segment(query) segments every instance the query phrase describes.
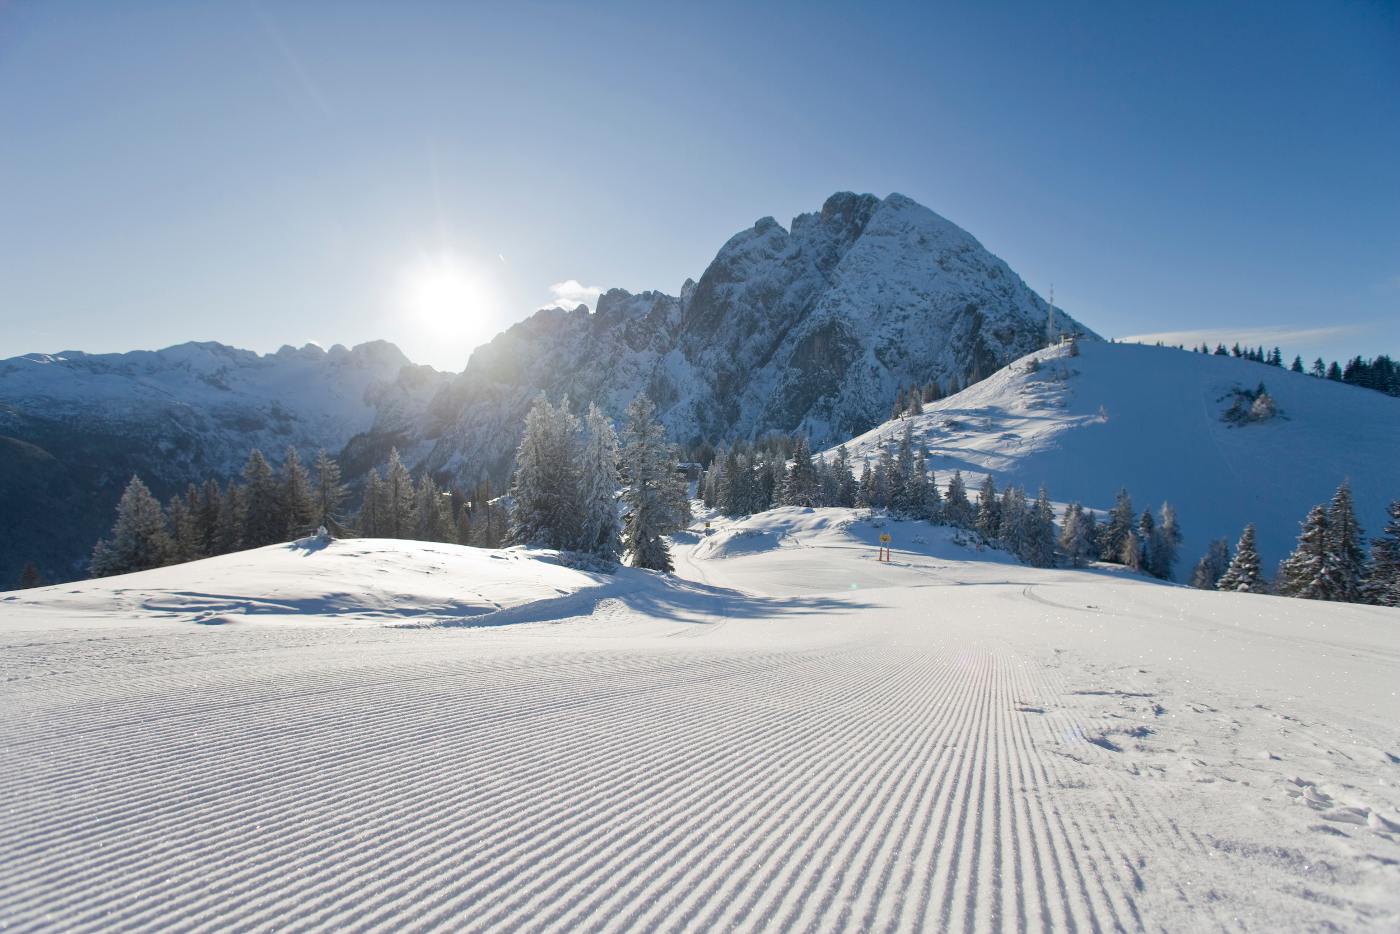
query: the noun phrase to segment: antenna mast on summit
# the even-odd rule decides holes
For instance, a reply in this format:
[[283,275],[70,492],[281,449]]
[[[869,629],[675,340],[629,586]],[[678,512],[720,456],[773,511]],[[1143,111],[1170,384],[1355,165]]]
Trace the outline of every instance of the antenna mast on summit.
[[1046,334],[1047,346],[1053,345],[1055,338],[1055,331],[1053,311],[1053,282],[1049,289],[1049,297],[1047,303],[1047,313]]

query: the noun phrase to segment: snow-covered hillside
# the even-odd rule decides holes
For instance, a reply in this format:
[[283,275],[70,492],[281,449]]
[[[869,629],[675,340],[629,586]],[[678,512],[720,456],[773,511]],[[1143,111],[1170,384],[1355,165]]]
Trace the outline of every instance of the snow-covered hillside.
[[[1038,570],[959,542],[953,530],[912,522],[870,523],[849,510],[785,509],[676,536],[678,574],[582,575],[539,555],[377,541],[272,548],[158,571],[13,595],[0,604],[0,928],[369,929],[1395,930],[1400,920],[1400,611],[1173,588],[1116,569]],[[893,536],[893,561],[874,560],[879,532]],[[343,618],[386,625],[317,625]]]
[[605,583],[607,578],[558,565],[550,553],[518,549],[491,551],[446,544],[374,539],[324,541],[315,537],[137,573],[15,592],[0,596],[0,610],[6,624],[46,628],[99,625],[129,625],[135,621],[177,621],[216,625],[237,623],[440,624],[517,621],[505,611],[569,596]]
[[[1309,507],[1329,499],[1340,481],[1351,481],[1360,519],[1368,532],[1380,532],[1386,504],[1400,496],[1400,400],[1374,392],[1236,358],[1145,346],[1083,341],[1074,357],[1065,345],[1033,353],[958,394],[927,406],[923,415],[891,421],[847,443],[856,459],[877,457],[880,444],[899,439],[907,423],[932,452],[930,464],[944,483],[955,468],[974,481],[989,471],[999,483],[1023,484],[1031,495],[1043,483],[1057,502],[1079,501],[1095,508],[1109,508],[1119,487],[1127,487],[1139,511],[1170,501],[1179,513],[1185,537],[1177,579],[1181,580],[1212,538],[1226,537],[1232,546],[1246,523],[1256,522],[1266,575],[1292,547]],[[1235,389],[1255,389],[1262,380],[1279,413],[1266,421],[1236,424],[1223,420]]]
[[189,483],[234,476],[255,446],[277,461],[290,445],[309,461],[320,447],[339,454],[352,439],[389,436],[403,445],[424,444],[422,423],[428,404],[449,377],[409,362],[396,347],[383,341],[325,350],[313,345],[262,355],[210,342],[184,344],[158,351],[95,355],[72,352],[27,355],[0,362],[0,529],[0,583],[8,587],[24,561],[36,561],[50,580],[81,576],[96,539],[110,527],[115,503],[134,472],[164,498]]

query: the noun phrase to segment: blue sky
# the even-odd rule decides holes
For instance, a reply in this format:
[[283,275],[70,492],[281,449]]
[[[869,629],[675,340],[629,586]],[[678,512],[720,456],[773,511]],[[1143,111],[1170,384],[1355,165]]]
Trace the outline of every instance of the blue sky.
[[119,351],[209,338],[266,352],[285,344],[394,340],[416,361],[459,370],[474,346],[553,299],[555,284],[676,291],[687,276],[698,276],[726,238],[766,214],[785,222],[838,190],[905,193],[969,230],[1041,292],[1105,335],[1197,335],[1281,344],[1289,355],[1400,353],[1400,13],[1394,4],[722,4],[0,3],[0,358],[30,351]]

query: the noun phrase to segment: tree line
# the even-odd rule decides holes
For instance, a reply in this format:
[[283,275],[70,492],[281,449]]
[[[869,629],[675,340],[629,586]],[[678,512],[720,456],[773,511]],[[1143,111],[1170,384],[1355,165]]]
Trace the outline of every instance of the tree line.
[[804,439],[797,439],[789,466],[785,457],[740,443],[719,451],[701,480],[700,491],[704,504],[728,515],[745,515],[779,506],[837,506],[868,509],[903,518],[928,521],[974,533],[983,543],[1007,550],[1031,566],[1052,567],[1063,561],[1073,566],[1101,560],[1125,565],[1170,580],[1182,538],[1174,509],[1165,502],[1157,515],[1136,513],[1125,489],[1103,523],[1080,503],[1069,504],[1059,525],[1048,492],[1043,486],[1032,500],[1023,488],[1013,485],[999,491],[992,476],[985,476],[973,502],[960,471],[954,470],[943,490],[935,473],[928,468],[929,451],[925,445],[913,445],[912,426],[907,423],[899,440],[883,443],[873,461],[865,461],[857,478],[846,445],[839,446],[829,458],[811,456]]
[[[1293,372],[1306,373],[1314,377],[1359,386],[1394,396],[1400,396],[1400,366],[1387,355],[1382,354],[1370,359],[1358,355],[1342,365],[1335,361],[1327,363],[1319,356],[1306,368],[1301,356],[1296,355],[1288,368]],[[1278,346],[1267,352],[1262,346],[1257,348],[1241,347],[1237,342],[1229,349],[1219,343],[1213,351],[1204,343],[1193,349],[1197,352],[1239,358],[1277,367],[1283,368],[1283,356]]]
[[1329,502],[1314,506],[1303,521],[1295,549],[1280,564],[1272,582],[1263,575],[1256,542],[1256,526],[1247,524],[1232,555],[1227,540],[1216,540],[1194,568],[1190,583],[1197,588],[1246,593],[1270,593],[1301,598],[1400,607],[1400,499],[1389,504],[1387,511],[1388,519],[1381,538],[1374,540],[1368,555],[1363,529],[1357,519],[1349,483],[1343,482]]
[[428,473],[414,481],[396,449],[391,451],[383,478],[372,469],[365,482],[359,510],[352,515],[346,511],[350,492],[342,480],[339,464],[322,449],[309,471],[294,448],[289,448],[276,471],[259,449],[252,449],[238,479],[223,485],[211,479],[161,503],[138,475],[131,478],[118,503],[112,531],[95,546],[89,568],[94,577],[134,572],[294,540],[325,528],[334,535],[411,539],[498,547],[505,538],[505,511],[492,501],[489,481],[479,486],[470,500],[455,490],[442,490]]

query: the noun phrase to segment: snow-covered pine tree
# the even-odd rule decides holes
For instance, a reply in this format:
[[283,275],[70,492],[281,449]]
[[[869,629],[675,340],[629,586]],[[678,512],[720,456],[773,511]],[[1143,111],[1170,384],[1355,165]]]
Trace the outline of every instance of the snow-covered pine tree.
[[1362,585],[1366,572],[1366,555],[1364,547],[1364,534],[1355,514],[1351,490],[1348,482],[1344,481],[1339,486],[1328,508],[1327,520],[1328,528],[1328,546],[1336,572],[1336,591],[1329,599],[1346,602],[1360,602]]
[[311,491],[312,505],[311,523],[318,527],[324,527],[334,535],[343,535],[345,531],[342,509],[347,495],[345,487],[342,482],[339,464],[322,448],[318,453],[314,468],[315,473]]
[[190,507],[191,500],[198,504],[198,491],[191,483],[185,496],[173,496],[166,507],[167,523],[171,539],[171,547],[168,559],[170,563],[179,563],[191,561],[204,557],[195,513]]
[[166,520],[162,507],[139,477],[133,476],[126,487],[117,507],[116,518],[109,537],[98,542],[94,549],[90,567],[91,574],[97,578],[161,567],[169,562],[173,549],[173,543],[167,529]]
[[1191,586],[1197,589],[1208,590],[1217,589],[1218,582],[1228,569],[1231,559],[1228,541],[1224,539],[1215,539],[1209,546],[1207,551],[1197,563],[1192,573]]
[[1020,486],[1008,485],[1002,494],[998,507],[998,531],[996,537],[1002,547],[1014,554],[1023,561],[1026,561],[1027,548],[1028,504],[1024,491]]
[[280,497],[286,525],[283,534],[285,540],[316,532],[316,513],[309,476],[294,448],[288,446],[283,461],[280,482]]
[[578,548],[596,555],[609,562],[616,561],[619,553],[621,528],[617,505],[621,483],[617,437],[611,421],[595,404],[590,404],[585,420],[585,436],[579,467],[581,494],[582,518]]
[[244,526],[246,514],[246,496],[243,487],[235,482],[230,482],[221,495],[215,538],[214,554],[226,554],[238,551],[244,547]]
[[620,461],[624,482],[623,500],[625,509],[623,543],[634,567],[665,571],[673,570],[669,548],[663,537],[678,528],[675,503],[679,497],[675,489],[682,482],[675,472],[675,459],[665,439],[664,430],[654,417],[654,406],[646,396],[640,395],[627,408]]
[[1121,488],[1105,523],[1101,526],[1099,534],[1099,553],[1102,560],[1121,564],[1125,563],[1125,556],[1131,557],[1130,546],[1135,549],[1136,545],[1134,508],[1126,488]]
[[[1134,569],[1152,573],[1149,564],[1150,555],[1149,550],[1150,544],[1156,533],[1156,524],[1150,510],[1144,510],[1139,518],[1138,524],[1136,548],[1131,550],[1125,557],[1124,564]],[[1133,559],[1137,563],[1132,563],[1129,558]]]
[[578,469],[580,457],[578,420],[567,410],[567,400],[556,408],[541,392],[526,417],[524,432],[517,452],[511,492],[514,501],[510,537],[512,542],[565,550],[575,549],[579,541],[582,506]]
[[413,537],[416,526],[416,490],[411,475],[395,447],[391,449],[382,485],[384,511],[382,517],[385,538],[409,539]]
[[1174,508],[1165,501],[1159,510],[1159,520],[1152,529],[1146,544],[1146,570],[1154,576],[1164,580],[1172,580],[1182,536]]
[[217,481],[211,479],[205,481],[200,490],[199,503],[195,513],[201,544],[201,551],[205,556],[220,554],[218,536],[220,512],[222,506],[223,494]]
[[450,499],[440,488],[429,474],[425,473],[416,486],[414,515],[415,522],[413,538],[420,541],[450,543],[456,539],[456,529],[452,517]]
[[1235,554],[1226,570],[1217,583],[1217,590],[1232,592],[1267,593],[1268,589],[1260,569],[1260,561],[1257,551],[1255,524],[1249,523],[1245,528],[1235,548]]
[[385,506],[383,486],[377,469],[371,468],[367,475],[362,497],[362,503],[358,518],[359,532],[362,537],[373,538],[385,537]]
[[891,506],[896,513],[907,516],[917,516],[923,497],[922,478],[917,476],[917,461],[912,440],[912,423],[906,422],[895,456],[894,469],[895,481],[892,486],[891,495],[892,499]]
[[868,461],[863,461],[862,470],[857,486],[855,506],[864,509],[874,508],[874,471]]
[[818,505],[819,495],[819,478],[812,462],[812,458],[805,437],[798,436],[793,449],[793,464],[784,477],[779,496],[779,504],[787,506],[810,507]]
[[1072,567],[1081,567],[1090,560],[1092,541],[1082,505],[1077,502],[1072,502],[1066,508],[1058,543],[1061,551]]
[[1001,512],[997,497],[997,490],[992,476],[987,473],[979,490],[979,495],[976,518],[976,529],[988,542],[997,540],[1001,530]]
[[875,466],[872,482],[871,499],[872,508],[888,510],[893,502],[898,481],[895,468],[894,450],[889,443],[881,444],[879,458]]
[[1025,551],[1024,560],[1029,564],[1036,567],[1054,567],[1056,563],[1056,531],[1054,519],[1054,511],[1046,488],[1042,485],[1035,502],[1028,511],[1024,525]]
[[1363,595],[1368,602],[1385,606],[1400,606],[1400,500],[1390,502],[1387,508],[1387,521],[1381,538],[1372,541],[1372,559],[1368,576],[1363,588]]
[[949,482],[943,508],[944,520],[948,525],[968,530],[972,527],[974,512],[967,495],[965,482],[956,468]]
[[1331,550],[1331,541],[1327,506],[1318,504],[1309,513],[1303,523],[1295,549],[1281,563],[1275,583],[1276,592],[1283,595],[1315,600],[1334,600],[1339,590],[1339,581]]
[[271,468],[259,450],[254,448],[243,470],[244,489],[246,501],[244,525],[243,544],[245,548],[256,548],[284,541],[287,524],[277,480]]
[[928,471],[928,448],[922,444],[917,454],[913,473],[910,481],[908,494],[911,506],[911,514],[916,518],[936,523],[941,517],[941,499],[935,478]]

